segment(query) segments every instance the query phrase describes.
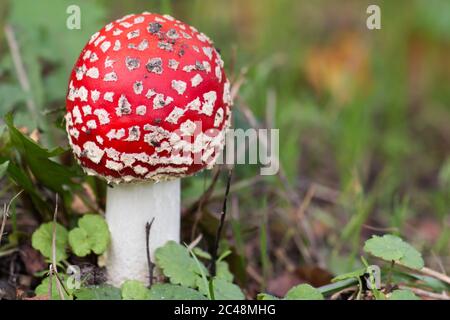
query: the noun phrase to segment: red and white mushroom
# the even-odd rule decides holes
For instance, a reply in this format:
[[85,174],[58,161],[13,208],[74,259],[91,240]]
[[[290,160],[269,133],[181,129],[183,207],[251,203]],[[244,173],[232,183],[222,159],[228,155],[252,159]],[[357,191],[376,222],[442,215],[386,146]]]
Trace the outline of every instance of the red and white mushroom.
[[167,15],[143,13],[136,15],[129,15],[110,23],[93,35],[82,51],[71,74],[67,98],[66,128],[71,146],[76,158],[87,174],[103,177],[114,187],[107,190],[106,217],[112,237],[112,243],[107,256],[107,267],[109,282],[118,286],[126,279],[147,280],[148,272],[145,241],[145,224],[154,218],[150,240],[150,253],[169,240],[179,241],[180,219],[180,178],[191,175],[206,167],[212,167],[224,146],[224,133],[229,124],[231,100],[229,83],[224,72],[222,59],[209,38],[194,28]]

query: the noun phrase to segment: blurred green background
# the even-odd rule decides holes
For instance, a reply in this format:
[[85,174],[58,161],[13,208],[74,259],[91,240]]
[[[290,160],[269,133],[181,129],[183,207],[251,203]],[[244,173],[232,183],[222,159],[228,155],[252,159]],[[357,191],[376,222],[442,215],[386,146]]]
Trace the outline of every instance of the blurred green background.
[[[354,0],[350,1],[325,0],[315,1],[269,0],[102,1],[1,0],[0,8],[0,117],[13,110],[16,125],[31,133],[38,127],[40,143],[48,147],[68,147],[61,121],[64,111],[64,101],[69,73],[82,48],[92,34],[108,22],[126,14],[144,11],[168,13],[206,33],[221,51],[229,78],[234,84],[242,82],[234,107],[234,127],[251,128],[244,111],[249,109],[262,127],[278,128],[280,132],[280,157],[283,172],[277,177],[258,177],[258,166],[237,166],[234,175],[228,226],[224,244],[233,248],[237,261],[233,268],[240,282],[251,288],[266,288],[279,293],[298,279],[311,282],[307,267],[313,266],[332,273],[347,271],[356,263],[362,241],[372,234],[398,233],[423,250],[429,265],[449,269],[450,205],[450,2],[445,0],[383,1]],[[211,172],[207,172],[184,182],[184,205],[188,209],[210,183]],[[5,26],[11,27],[29,81],[29,90],[20,83],[4,30]],[[212,212],[219,210],[224,183],[221,179],[203,214],[211,216],[202,220],[200,231],[207,234],[217,218]],[[368,4],[378,4],[381,8],[381,30],[368,30],[366,26]],[[68,30],[66,9],[71,3],[81,7],[81,30]],[[186,242],[195,235],[190,217],[185,214]],[[0,150],[1,156],[7,158],[5,148]]]

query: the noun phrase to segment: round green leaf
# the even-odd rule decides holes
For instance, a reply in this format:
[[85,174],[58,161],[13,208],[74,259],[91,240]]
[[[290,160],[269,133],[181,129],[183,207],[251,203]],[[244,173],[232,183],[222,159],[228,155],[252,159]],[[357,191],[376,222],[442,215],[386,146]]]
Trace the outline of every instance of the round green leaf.
[[121,300],[121,289],[108,285],[102,285],[100,286],[95,286],[78,289],[74,294],[78,300]]
[[[35,292],[36,296],[48,296],[49,290],[50,277],[47,277],[43,279],[43,281],[36,287]],[[60,300],[61,298],[57,285],[56,276],[52,276],[52,281],[51,300]],[[64,299],[69,300],[73,299],[72,295],[73,291],[72,289],[71,289],[64,283],[66,290],[67,290],[69,294],[68,296],[64,288],[61,288],[63,293]],[[64,282],[65,278],[64,274],[58,274],[58,275],[60,279]]]
[[102,216],[92,214],[88,214],[80,218],[78,222],[79,227],[74,229],[69,232],[69,242],[74,253],[78,256],[82,257],[87,255],[92,251],[97,254],[101,254],[105,252],[110,241],[110,233],[106,222]]
[[79,227],[85,230],[88,235],[89,240],[92,251],[97,254],[101,254],[105,252],[107,248],[110,241],[110,235],[109,231],[108,226],[104,218],[99,215],[87,214],[82,217],[78,222]]
[[91,251],[88,235],[84,229],[79,228],[75,228],[69,232],[68,238],[69,242],[70,245],[74,254],[80,257],[83,257],[89,254]]
[[136,280],[128,280],[123,283],[121,287],[121,291],[122,299],[125,300],[145,300],[149,299],[150,295],[150,291],[146,288],[144,284]]
[[315,288],[308,284],[302,284],[294,287],[289,290],[286,295],[284,299],[289,300],[323,300],[324,298],[323,296],[318,289]]
[[206,300],[206,297],[196,290],[190,288],[177,285],[169,284],[154,284],[150,290],[150,299],[153,300]]
[[162,271],[165,276],[168,277],[171,283],[194,288],[196,284],[197,273],[196,269],[197,267],[194,259],[189,254],[187,248],[173,241],[169,241],[163,246],[159,248],[155,251],[155,263]]
[[364,250],[374,256],[387,261],[392,261],[413,269],[420,269],[424,267],[424,262],[420,252],[397,236],[391,235],[385,235],[381,237],[375,236],[365,242]]
[[[33,234],[32,237],[32,247],[40,251],[42,255],[49,259],[53,258],[52,257],[52,248],[53,226],[53,222],[43,223]],[[66,249],[67,244],[68,240],[68,233],[66,229],[60,224],[56,223],[56,234],[55,249],[56,263],[67,258]]]

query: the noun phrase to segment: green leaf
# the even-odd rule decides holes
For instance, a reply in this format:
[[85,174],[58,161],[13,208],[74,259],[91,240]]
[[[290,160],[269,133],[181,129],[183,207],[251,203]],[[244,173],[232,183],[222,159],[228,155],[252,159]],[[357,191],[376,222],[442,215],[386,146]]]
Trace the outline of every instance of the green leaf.
[[391,294],[389,298],[389,300],[420,300],[420,298],[414,294],[411,290],[403,289],[401,290],[394,290]]
[[349,279],[355,278],[359,278],[365,274],[366,272],[366,268],[362,268],[357,270],[343,274],[337,276],[332,279],[331,282],[336,282]]
[[365,242],[364,250],[374,256],[387,261],[394,261],[409,268],[416,269],[420,269],[424,267],[424,262],[420,252],[397,236],[391,235],[385,235],[381,237],[375,236]]
[[193,252],[197,257],[209,260],[211,259],[211,255],[207,252],[197,247],[194,247],[192,250]]
[[233,278],[234,278],[233,274],[230,272],[228,264],[224,261],[218,261],[216,267],[216,274],[217,278],[220,278],[224,280],[229,282],[233,282]]
[[7,171],[9,163],[9,161],[7,161],[1,164],[0,165],[0,179],[2,178]]
[[73,251],[77,256],[84,257],[92,251],[98,255],[104,253],[106,250],[110,241],[110,233],[106,221],[99,215],[87,214],[80,218],[78,222],[79,227],[74,229],[69,232],[69,243]]
[[448,289],[448,285],[447,285],[443,282],[435,278],[429,276],[425,276],[420,274],[408,273],[403,274],[408,278],[405,279],[410,280],[411,276],[412,278],[420,280],[425,285],[435,291],[444,291]]
[[[236,285],[223,279],[217,277],[213,279],[212,283],[214,295],[214,300],[244,300],[245,296],[240,288]],[[200,292],[207,296],[210,289],[206,287],[204,283],[199,276],[197,283]]]
[[68,236],[68,240],[74,254],[80,257],[83,257],[87,255],[91,252],[91,249],[89,239],[87,232],[83,229],[79,228],[75,228],[69,232]]
[[150,300],[206,300],[206,297],[196,290],[190,288],[172,284],[154,284],[150,290]]
[[173,241],[169,241],[163,246],[159,248],[155,251],[155,263],[162,271],[165,276],[168,277],[171,283],[193,288],[196,286],[197,272],[196,273],[197,267],[195,261],[189,254],[187,248]]
[[308,284],[302,284],[294,287],[289,290],[286,295],[284,299],[289,300],[323,300],[324,298],[323,296],[318,289],[315,288]]
[[149,299],[150,295],[150,291],[146,288],[144,284],[136,280],[128,280],[123,283],[121,287],[121,291],[122,299],[125,300],[145,300]]
[[79,300],[121,300],[121,289],[108,285],[102,285],[100,286],[94,286],[90,287],[82,288],[74,292],[75,297]]
[[61,147],[50,151],[42,147],[27,136],[21,133],[13,124],[12,114],[5,115],[5,123],[7,124],[12,144],[21,154],[35,177],[43,184],[54,191],[63,194],[66,192],[66,187],[70,186],[75,189],[80,187],[71,180],[76,176],[69,168],[49,159],[50,158],[59,155],[65,151]]
[[[42,255],[49,259],[52,259],[52,246],[53,226],[53,222],[50,222],[43,224],[33,233],[32,238],[32,247],[40,251]],[[67,230],[63,226],[56,222],[56,236],[55,247],[56,263],[67,258],[66,250],[68,234]]]
[[257,296],[257,300],[280,300],[279,298],[269,294],[265,293],[259,293]]
[[[36,296],[48,296],[49,290],[50,277],[47,277],[43,279],[43,281],[36,287],[35,292]],[[52,284],[51,299],[54,300],[61,300],[61,295],[60,297],[59,291],[57,287],[57,283],[56,276],[52,276]],[[69,294],[68,296],[64,288],[61,288],[63,295],[66,300],[70,300],[73,299],[73,290],[72,290],[66,286],[65,287]],[[59,278],[64,282],[66,277],[62,274],[58,274]]]
[[33,182],[23,169],[19,167],[12,162],[10,162],[8,168],[8,176],[18,185],[25,190],[27,194],[31,196],[32,203],[40,213],[44,216],[50,216],[52,211],[48,205],[41,197],[39,193],[37,192]]

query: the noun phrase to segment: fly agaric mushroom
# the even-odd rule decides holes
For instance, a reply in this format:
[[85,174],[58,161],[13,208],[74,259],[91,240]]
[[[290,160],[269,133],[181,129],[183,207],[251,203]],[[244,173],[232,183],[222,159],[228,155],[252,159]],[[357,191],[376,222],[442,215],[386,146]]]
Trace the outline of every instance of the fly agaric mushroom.
[[87,174],[102,177],[114,187],[107,190],[106,218],[110,229],[112,241],[106,261],[109,282],[117,286],[127,279],[147,280],[148,275],[145,224],[155,218],[150,235],[150,251],[152,256],[156,248],[171,240],[179,241],[180,225],[180,178],[191,175],[206,167],[211,168],[223,147],[225,131],[229,124],[231,103],[230,86],[223,69],[223,61],[208,37],[194,28],[167,15],[143,13],[138,15],[129,15],[110,23],[93,35],[82,51],[71,74],[67,98],[66,128],[70,144],[77,160]]

